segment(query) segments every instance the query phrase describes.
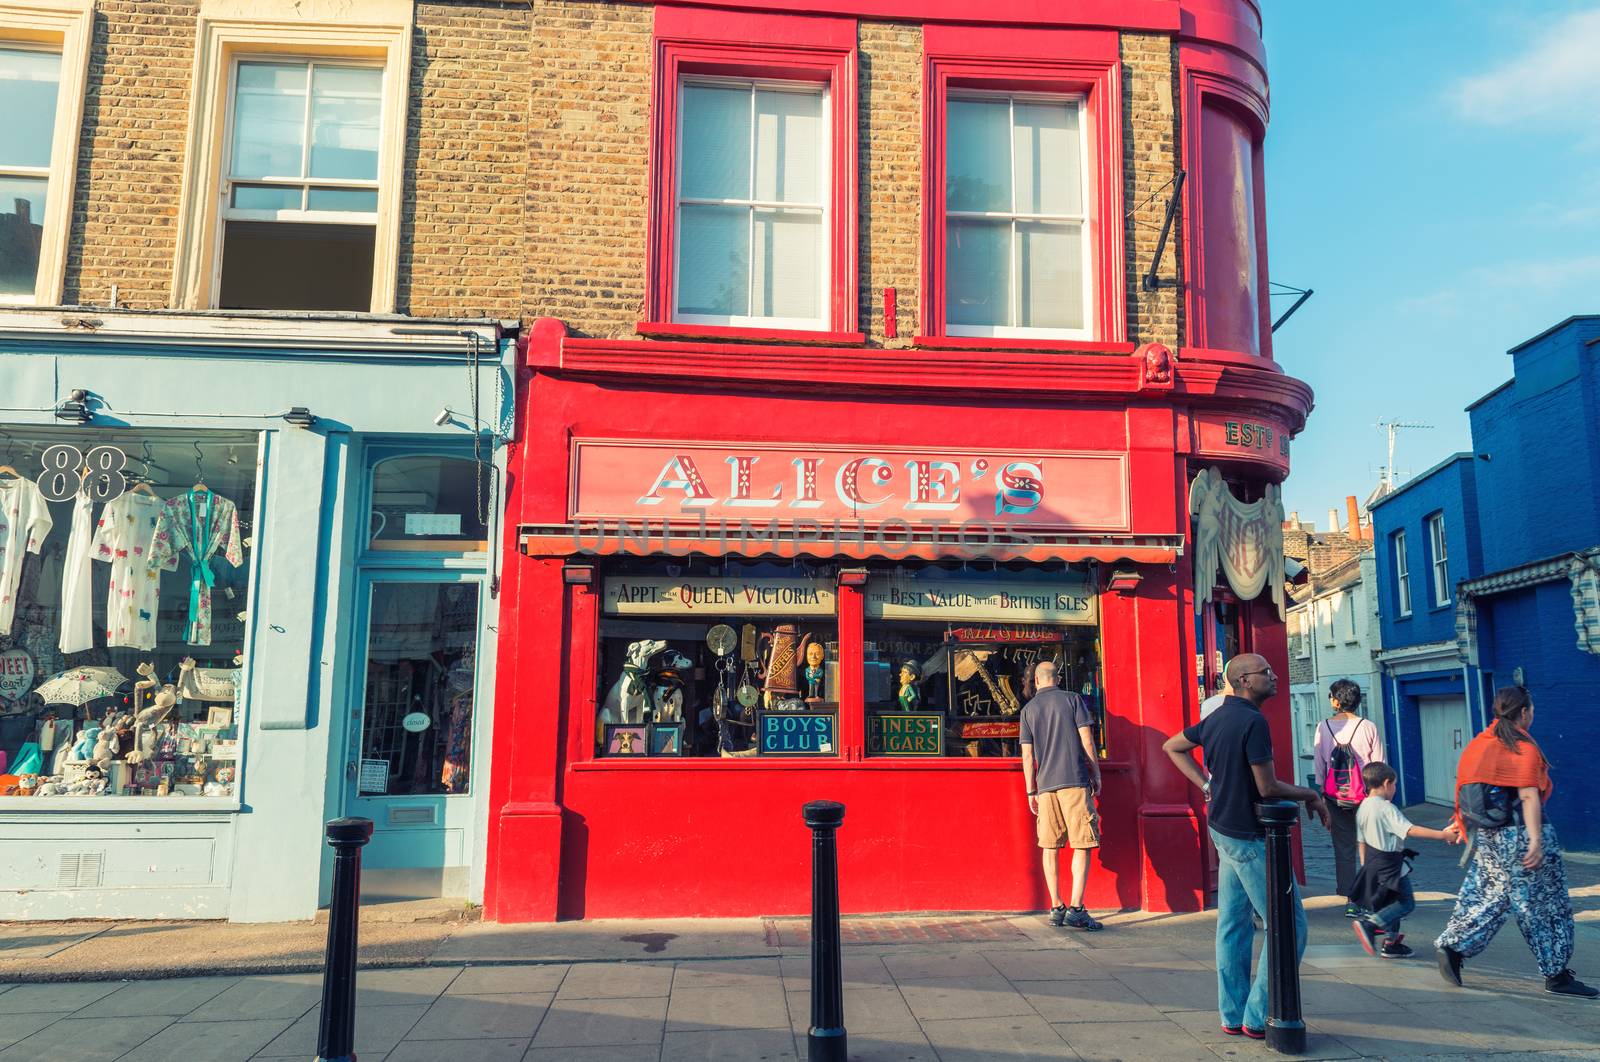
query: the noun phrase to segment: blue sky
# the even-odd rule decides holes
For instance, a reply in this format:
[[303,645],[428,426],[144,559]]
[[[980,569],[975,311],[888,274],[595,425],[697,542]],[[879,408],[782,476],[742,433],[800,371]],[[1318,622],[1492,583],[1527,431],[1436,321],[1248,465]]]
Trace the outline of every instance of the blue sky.
[[[1263,0],[1273,110],[1265,152],[1270,278],[1317,292],[1273,337],[1277,361],[1316,390],[1316,408],[1295,446],[1284,506],[1326,528],[1326,510],[1370,491],[1385,460],[1385,438],[1374,425],[1379,418],[1422,421],[1434,430],[1401,432],[1395,463],[1402,480],[1471,445],[1465,406],[1511,377],[1508,348],[1573,314],[1600,312],[1600,37],[1600,1],[1464,0],[1438,2]],[[1276,317],[1293,299],[1273,298]]]

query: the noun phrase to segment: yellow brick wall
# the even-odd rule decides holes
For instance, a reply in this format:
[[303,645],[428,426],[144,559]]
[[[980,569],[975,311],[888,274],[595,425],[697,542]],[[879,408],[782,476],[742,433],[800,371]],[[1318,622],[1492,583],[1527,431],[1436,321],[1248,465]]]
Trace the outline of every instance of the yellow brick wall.
[[532,69],[531,11],[525,3],[422,3],[415,10],[397,293],[397,310],[417,316],[483,316],[518,319],[524,313],[522,256],[528,243],[524,211],[528,153],[527,113]]
[[648,211],[649,107],[653,12],[647,5],[535,0],[528,144],[529,160],[526,194],[525,315],[561,317],[575,334],[606,337],[633,336],[635,324],[644,318],[646,243]]
[[[1153,292],[1142,291],[1142,278],[1152,262],[1178,166],[1178,109],[1174,106],[1177,71],[1174,42],[1167,36],[1123,34],[1121,40],[1123,110],[1123,141],[1125,230],[1128,338],[1135,342],[1159,341],[1176,349],[1180,342],[1182,306],[1179,288],[1165,286]],[[1179,209],[1156,275],[1169,283],[1181,275],[1181,242],[1183,211]]]
[[112,285],[117,285],[120,304],[136,308],[160,308],[169,305],[176,248],[176,224],[186,139],[198,4],[152,0],[98,0],[93,34],[63,293],[63,302],[109,305]]
[[[860,246],[859,264],[861,291],[860,325],[871,343],[889,346],[907,346],[918,330],[923,119],[921,95],[923,49],[921,26],[862,22],[858,29],[859,60]],[[884,339],[883,288],[896,288],[897,340]]]

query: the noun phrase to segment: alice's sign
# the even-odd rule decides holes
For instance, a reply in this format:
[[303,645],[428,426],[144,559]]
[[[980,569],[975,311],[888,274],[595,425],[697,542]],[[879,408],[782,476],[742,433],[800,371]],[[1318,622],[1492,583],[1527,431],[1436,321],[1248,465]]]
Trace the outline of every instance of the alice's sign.
[[949,620],[984,621],[1007,624],[1095,624],[1098,619],[1097,598],[1086,581],[945,581],[896,576],[868,579],[865,608],[868,618],[891,620]]
[[615,576],[604,579],[604,612],[609,615],[658,616],[698,613],[709,615],[763,616],[834,615],[836,594],[832,580],[807,579]]
[[757,711],[756,716],[756,734],[758,754],[780,756],[830,756],[835,754],[836,746],[837,715],[833,713],[773,711]]
[[819,527],[839,520],[959,528],[962,524],[1007,525],[1048,530],[1127,530],[1130,522],[1126,454],[1119,452],[1070,452],[940,451],[887,447],[859,448],[750,446],[697,443],[651,444],[603,440],[575,440],[569,516],[574,520],[649,518],[679,522],[723,521]]
[[868,715],[867,752],[877,755],[942,756],[943,716],[939,713],[892,712]]

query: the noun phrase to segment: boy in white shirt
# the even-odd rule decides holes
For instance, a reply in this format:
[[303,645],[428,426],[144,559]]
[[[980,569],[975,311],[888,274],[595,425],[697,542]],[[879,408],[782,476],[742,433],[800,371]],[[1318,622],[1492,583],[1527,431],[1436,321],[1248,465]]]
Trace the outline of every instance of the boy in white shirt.
[[[1412,837],[1459,843],[1460,834],[1455,822],[1443,831],[1413,825],[1392,802],[1396,791],[1396,772],[1386,763],[1374,761],[1363,767],[1362,777],[1367,793],[1358,810],[1356,825],[1361,866],[1348,897],[1351,903],[1373,912],[1369,917],[1358,918],[1351,923],[1361,944],[1369,955],[1390,959],[1411,957],[1413,950],[1404,944],[1399,923],[1416,908],[1408,861],[1419,853],[1405,847],[1405,842]],[[1385,938],[1380,952],[1375,943],[1380,936]]]

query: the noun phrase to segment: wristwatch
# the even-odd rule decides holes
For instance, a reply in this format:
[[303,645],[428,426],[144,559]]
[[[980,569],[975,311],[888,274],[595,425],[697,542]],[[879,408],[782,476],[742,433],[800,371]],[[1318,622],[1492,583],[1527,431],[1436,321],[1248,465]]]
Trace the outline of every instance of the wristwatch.
[[1212,788],[1210,779],[1207,779],[1201,786],[1204,796],[1209,799],[1211,795]]

